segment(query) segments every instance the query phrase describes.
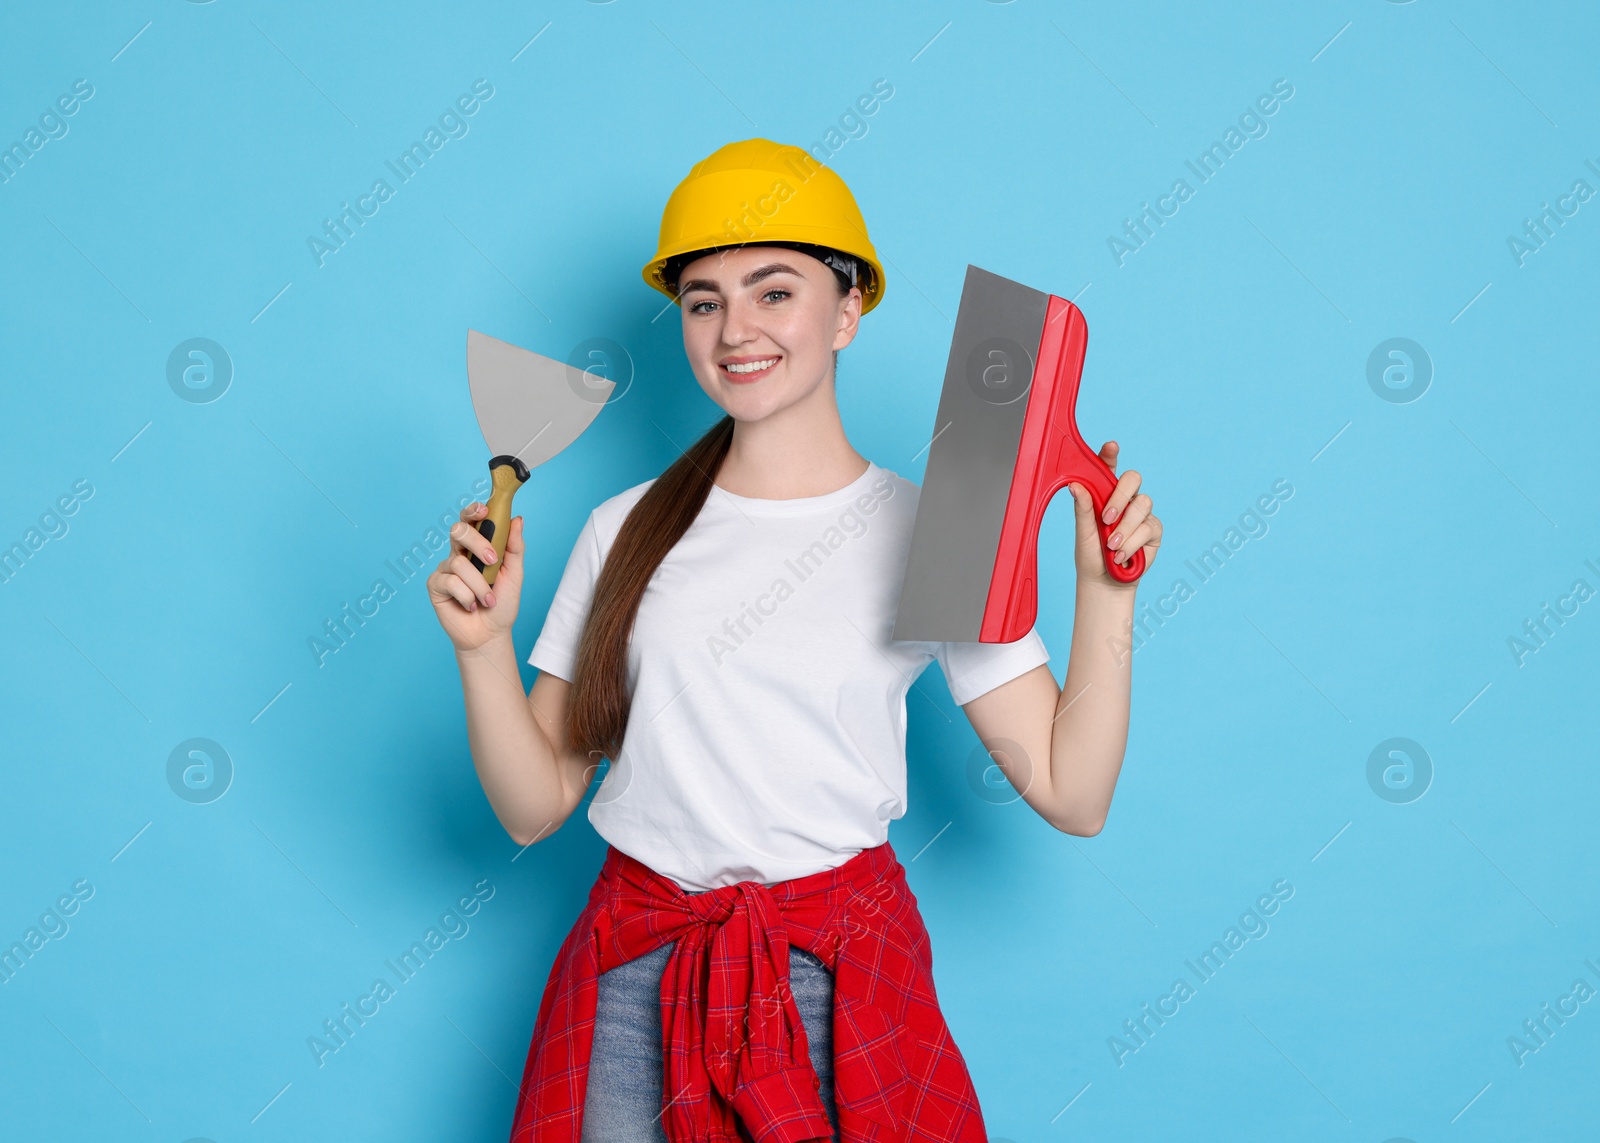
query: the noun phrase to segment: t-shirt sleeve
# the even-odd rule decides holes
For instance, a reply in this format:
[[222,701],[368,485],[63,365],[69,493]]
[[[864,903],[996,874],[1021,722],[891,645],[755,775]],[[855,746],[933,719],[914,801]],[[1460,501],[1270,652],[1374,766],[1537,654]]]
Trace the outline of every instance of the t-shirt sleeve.
[[594,515],[592,511],[578,536],[554,595],[543,626],[527,660],[530,665],[570,682],[573,678],[577,652],[598,575],[603,562]]
[[935,645],[935,654],[944,673],[953,700],[959,707],[1048,661],[1049,655],[1042,638],[1034,626],[1021,638],[1011,643],[943,642]]

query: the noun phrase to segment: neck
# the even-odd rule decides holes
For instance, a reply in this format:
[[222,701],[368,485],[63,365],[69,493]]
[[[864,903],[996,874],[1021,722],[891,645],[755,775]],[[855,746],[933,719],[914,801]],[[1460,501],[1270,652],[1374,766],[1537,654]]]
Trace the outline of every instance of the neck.
[[865,473],[868,461],[852,447],[844,432],[830,379],[816,388],[809,398],[756,421],[736,421],[728,453],[715,476],[715,484],[737,495],[763,499],[790,499],[822,495],[844,487]]

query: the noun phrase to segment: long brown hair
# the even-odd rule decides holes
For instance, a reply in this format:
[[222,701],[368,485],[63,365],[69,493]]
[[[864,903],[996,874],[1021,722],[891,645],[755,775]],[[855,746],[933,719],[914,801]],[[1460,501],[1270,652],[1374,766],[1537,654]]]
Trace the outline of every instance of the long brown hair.
[[[644,592],[658,566],[699,515],[732,442],[735,419],[725,414],[654,481],[627,515],[606,557],[596,583],[577,653],[567,714],[567,737],[570,748],[596,760],[599,755],[616,761],[620,753],[631,704],[627,676],[629,640]],[[847,295],[852,284],[847,274],[832,266],[841,298]],[[668,271],[673,282],[682,266],[705,251],[681,257]],[[797,243],[752,243],[756,245],[782,245],[811,252]],[[833,351],[836,377],[838,352]]]
[[631,701],[627,678],[627,653],[630,634],[646,587],[658,566],[699,515],[733,439],[734,417],[726,414],[659,476],[629,512],[603,563],[578,649],[569,704],[567,735],[570,747],[593,758],[600,755],[615,760],[620,753]]

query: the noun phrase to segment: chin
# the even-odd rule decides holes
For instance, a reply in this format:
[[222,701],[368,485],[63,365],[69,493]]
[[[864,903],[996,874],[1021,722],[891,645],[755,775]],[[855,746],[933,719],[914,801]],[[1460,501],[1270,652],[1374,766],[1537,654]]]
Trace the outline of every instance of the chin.
[[728,380],[714,363],[710,368],[716,380],[712,387],[701,386],[710,398],[729,415],[740,421],[758,421],[804,400],[814,392],[823,379],[798,391],[794,383],[794,374],[790,369],[791,362],[786,359],[773,374],[754,382],[742,384]]
[[739,421],[759,421],[786,407],[789,402],[771,399],[765,395],[735,391],[723,394],[723,399],[717,402],[727,414]]

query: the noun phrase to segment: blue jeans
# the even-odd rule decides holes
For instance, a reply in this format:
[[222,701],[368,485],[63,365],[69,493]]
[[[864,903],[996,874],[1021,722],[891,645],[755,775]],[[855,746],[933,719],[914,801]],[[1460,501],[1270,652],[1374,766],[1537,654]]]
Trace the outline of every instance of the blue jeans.
[[[668,942],[657,949],[599,975],[596,1016],[581,1139],[585,1143],[667,1143],[661,1121],[663,1076],[660,982],[675,942]],[[811,1062],[821,1082],[820,1095],[837,1139],[837,1113],[834,1107],[832,1038],[833,975],[818,957],[791,944],[790,949],[791,989],[802,1017]]]

